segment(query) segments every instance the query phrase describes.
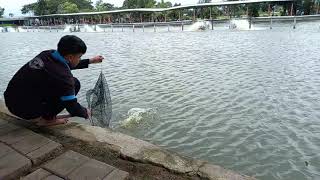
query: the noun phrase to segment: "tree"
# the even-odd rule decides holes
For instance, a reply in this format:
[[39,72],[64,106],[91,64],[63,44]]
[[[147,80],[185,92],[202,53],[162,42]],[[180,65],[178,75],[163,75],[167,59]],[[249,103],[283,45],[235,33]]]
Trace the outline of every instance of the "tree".
[[315,0],[315,3],[314,1],[316,8],[316,14],[319,14],[320,6],[320,0]]
[[38,4],[36,8],[37,14],[39,15],[43,15],[48,14],[47,4],[45,0],[38,0],[37,4],[38,2]]
[[156,5],[156,1],[154,0],[125,0],[123,3],[123,4],[122,8],[127,9],[144,8],[154,8]]
[[10,18],[14,17],[14,14],[13,13],[9,13],[9,17],[12,17]]
[[156,3],[156,1],[154,0],[147,0],[147,2],[145,8],[151,8],[155,7]]
[[64,3],[68,1],[66,0],[46,0],[47,4],[46,3],[47,7],[46,5],[47,9],[47,12],[45,13],[50,14],[64,13],[62,12],[64,11],[63,8],[64,10],[63,5]]
[[76,4],[79,9],[79,10],[84,11],[92,11],[94,7],[93,8],[92,1],[90,0],[67,0],[68,2]]
[[5,9],[0,7],[0,17],[2,17],[4,13],[4,11]]
[[75,13],[79,12],[78,6],[76,4],[68,2],[66,2],[58,6],[58,13]]
[[33,3],[25,5],[24,5],[21,10],[22,14],[26,14],[30,12],[35,13],[36,8],[37,4],[38,3]]
[[[308,15],[315,12],[312,11],[315,9],[313,9],[315,5],[320,3],[320,1],[318,0],[295,0],[294,2],[295,8],[294,6],[294,11],[298,12],[298,14]],[[318,10],[319,9],[315,10],[318,11]]]
[[260,10],[259,4],[252,4],[248,5],[248,16],[251,17],[259,17],[259,8]]
[[92,11],[93,9],[92,2],[89,0],[39,0],[35,3],[24,5],[21,11],[24,15],[25,14],[29,12],[33,12],[36,15],[43,15],[50,14],[63,13],[61,12],[67,13],[83,11]]
[[30,12],[32,12],[36,15],[44,15],[49,13],[50,8],[48,8],[47,3],[45,0],[38,0],[37,2],[29,4],[24,5],[21,10],[22,14],[26,14]]
[[137,8],[138,2],[138,0],[125,0],[123,3],[122,8],[125,9]]
[[303,3],[304,15],[310,15],[311,11],[312,5],[313,4],[311,0],[304,0]]
[[158,8],[167,8],[172,7],[172,3],[170,1],[166,2],[163,1],[165,0],[161,0],[161,2],[158,2],[156,6]]
[[115,9],[113,4],[108,3],[104,3],[103,0],[98,0],[96,3],[95,7],[96,11],[107,11]]

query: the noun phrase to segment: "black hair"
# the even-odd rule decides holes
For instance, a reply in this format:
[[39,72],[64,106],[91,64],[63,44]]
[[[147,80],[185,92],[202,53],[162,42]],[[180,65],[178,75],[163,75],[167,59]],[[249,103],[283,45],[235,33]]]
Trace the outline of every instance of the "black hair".
[[61,38],[58,44],[58,49],[57,49],[59,53],[63,56],[69,55],[72,54],[72,55],[81,53],[84,54],[86,53],[87,47],[83,40],[82,41],[79,37],[72,35],[66,35]]

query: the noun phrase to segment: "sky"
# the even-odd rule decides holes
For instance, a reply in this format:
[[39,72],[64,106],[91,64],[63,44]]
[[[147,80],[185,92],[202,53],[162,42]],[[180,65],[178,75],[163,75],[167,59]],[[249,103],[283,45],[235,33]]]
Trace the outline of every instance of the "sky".
[[[5,8],[4,16],[8,16],[9,13],[13,13],[15,17],[19,16],[22,16],[21,11],[21,9],[23,5],[32,3],[38,1],[36,0],[0,0],[0,7]],[[181,3],[182,5],[189,4],[194,4],[198,2],[198,0],[169,0],[170,2],[175,3]],[[104,2],[113,4],[118,7],[122,6],[122,4],[124,0],[104,0]],[[95,4],[96,0],[92,0],[93,4]]]

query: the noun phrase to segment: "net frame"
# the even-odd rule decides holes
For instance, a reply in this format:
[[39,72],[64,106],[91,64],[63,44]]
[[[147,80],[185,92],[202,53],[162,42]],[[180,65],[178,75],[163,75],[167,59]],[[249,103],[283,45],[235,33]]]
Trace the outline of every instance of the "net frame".
[[112,103],[111,99],[110,92],[107,81],[102,71],[101,71],[98,79],[93,89],[87,91],[86,96],[88,107],[91,111],[91,117],[89,117],[91,125],[94,126],[106,127],[110,127],[111,120],[112,116]]

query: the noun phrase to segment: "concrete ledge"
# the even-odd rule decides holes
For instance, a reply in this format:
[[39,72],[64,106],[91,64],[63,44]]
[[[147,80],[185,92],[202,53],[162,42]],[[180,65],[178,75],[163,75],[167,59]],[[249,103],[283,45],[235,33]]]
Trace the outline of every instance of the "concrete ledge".
[[223,180],[223,179],[252,180],[256,178],[238,174],[237,173],[209,163],[204,161],[195,160],[190,158],[181,156],[173,152],[168,151],[145,141],[104,128],[96,127],[75,123],[70,123],[69,125],[57,126],[49,128],[47,129],[57,136],[62,136],[79,140],[84,141],[90,144],[93,144],[97,142],[104,144],[104,146],[98,146],[102,151],[111,149],[118,152],[120,156],[128,160],[146,163],[150,163],[155,165],[164,167],[174,172],[192,175],[197,175],[201,177],[216,180],[216,179]]
[[[176,153],[165,150],[157,146],[147,142],[121,133],[115,132],[110,129],[90,126],[73,122],[66,125],[61,125],[47,128],[43,131],[49,132],[51,135],[63,138],[72,139],[76,141],[84,142],[90,146],[94,146],[95,149],[100,152],[108,152],[112,151],[114,152],[123,158],[129,160],[144,163],[149,163],[158,166],[164,167],[173,172],[191,175],[195,175],[205,179],[216,180],[254,180],[255,178],[244,175],[241,175],[233,171],[225,169],[219,166],[213,165],[207,162],[193,159],[188,157],[181,156]],[[5,115],[0,112],[0,117],[10,121],[21,122],[21,121],[11,116]]]

